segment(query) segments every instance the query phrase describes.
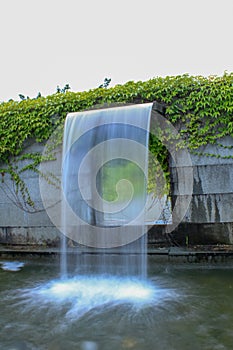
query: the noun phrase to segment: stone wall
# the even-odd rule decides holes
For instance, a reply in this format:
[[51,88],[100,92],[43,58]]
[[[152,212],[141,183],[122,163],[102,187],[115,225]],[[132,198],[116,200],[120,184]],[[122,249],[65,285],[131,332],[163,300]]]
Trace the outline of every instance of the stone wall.
[[[53,246],[58,245],[60,240],[60,231],[53,225],[44,208],[41,197],[39,185],[39,178],[38,174],[29,170],[23,173],[22,177],[26,184],[32,199],[35,205],[34,209],[26,207],[25,201],[19,193],[17,194],[15,187],[8,174],[5,174],[0,185],[0,243],[13,244],[27,244]],[[25,153],[42,152],[44,147],[44,145],[36,143],[32,143],[25,148]],[[17,165],[20,169],[27,164],[26,160],[17,163]],[[55,173],[58,171],[54,169]]]
[[[182,243],[188,238],[189,243],[194,244],[204,243],[215,244],[222,243],[233,244],[233,158],[227,158],[233,155],[233,139],[230,137],[226,137],[217,145],[208,145],[198,150],[204,154],[209,154],[209,156],[202,155],[200,156],[191,154],[193,169],[193,191],[191,203],[183,220],[173,233],[173,236]],[[177,194],[179,195],[177,183],[176,170],[171,160],[171,172],[172,194],[174,201]]]
[[[166,229],[162,226],[152,228],[149,233],[149,243],[157,243],[165,240],[170,239],[181,244],[199,244],[233,244],[233,158],[226,158],[233,155],[233,138],[227,137],[220,141],[223,146],[209,145],[199,151],[217,156],[205,156],[191,155],[193,166],[193,190],[192,199],[189,207],[183,220],[174,231],[166,235]],[[38,175],[31,171],[26,171],[23,176],[28,188],[35,203],[35,210],[32,214],[20,208],[24,206],[23,199],[15,193],[15,189],[9,175],[4,175],[4,181],[0,187],[0,243],[19,244],[30,244],[51,246],[55,246],[59,244],[60,236],[60,231],[53,225],[44,209],[39,188],[39,180]],[[175,202],[176,198],[185,194],[179,193],[179,188],[177,180],[177,171],[176,166],[172,160],[170,161],[172,196],[172,201]],[[38,144],[28,145],[24,152],[37,151],[43,150],[43,145]],[[25,165],[26,160],[19,164],[20,167]],[[54,169],[55,173],[59,173],[59,169]]]

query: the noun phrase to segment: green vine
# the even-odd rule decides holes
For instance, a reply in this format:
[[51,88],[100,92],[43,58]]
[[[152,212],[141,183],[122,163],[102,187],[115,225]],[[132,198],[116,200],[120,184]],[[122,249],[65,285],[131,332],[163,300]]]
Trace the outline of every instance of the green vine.
[[[93,108],[98,105],[110,105],[116,103],[143,103],[157,101],[163,103],[166,108],[166,118],[175,125],[188,148],[194,153],[200,156],[222,157],[218,154],[209,154],[201,149],[208,144],[215,144],[230,151],[232,147],[223,145],[220,140],[226,136],[233,137],[233,73],[226,73],[222,76],[212,76],[208,77],[183,75],[177,76],[159,77],[143,82],[135,82],[131,81],[123,85],[117,85],[111,88],[103,86],[84,92],[70,92],[68,84],[65,90],[58,89],[56,94],[44,98],[39,94],[36,99],[23,99],[19,102],[11,100],[0,104],[0,155],[2,183],[6,174],[10,175],[15,184],[17,193],[21,193],[28,206],[34,206],[21,176],[24,171],[38,171],[38,165],[42,161],[41,154],[24,153],[28,141],[33,140],[39,143],[44,143],[52,134],[53,140],[50,151],[47,155],[47,159],[53,159],[52,151],[61,143],[63,126],[67,113],[80,111]],[[164,145],[155,138],[150,137],[150,149],[157,157],[167,177],[168,173],[167,153]],[[13,165],[16,161],[28,159],[30,163],[19,169]],[[233,158],[230,154],[222,158]]]

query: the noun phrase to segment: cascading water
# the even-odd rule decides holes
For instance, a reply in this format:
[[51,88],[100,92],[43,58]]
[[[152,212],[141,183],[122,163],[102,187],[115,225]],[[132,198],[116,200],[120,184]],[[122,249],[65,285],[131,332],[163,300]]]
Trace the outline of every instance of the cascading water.
[[[143,305],[158,298],[158,291],[147,277],[147,224],[159,222],[163,203],[156,208],[154,199],[161,198],[161,186],[163,175],[161,171],[154,177],[159,167],[152,155],[153,163],[152,172],[147,177],[148,169],[151,159],[148,147],[150,120],[155,119],[152,109],[153,103],[140,105],[129,105],[122,107],[102,109],[68,114],[65,125],[62,158],[58,148],[55,162],[44,162],[40,168],[40,189],[43,202],[50,219],[63,234],[61,250],[61,277],[29,292],[34,295],[39,293],[45,299],[44,303],[52,300],[58,307],[71,302],[69,315],[74,311],[76,319],[97,308],[101,314],[106,307],[130,305]],[[62,168],[62,190],[57,186],[47,182],[48,178],[60,177]],[[45,157],[57,135],[56,130],[44,150]],[[152,183],[156,185],[152,194],[151,189]],[[155,129],[160,130],[161,126],[157,123]],[[148,183],[151,191],[148,196]]]
[[[72,255],[66,253],[66,246],[65,242],[69,237],[77,247],[73,247],[71,251],[78,251],[75,256],[78,272],[86,274],[95,273],[146,277],[147,246],[145,217],[146,213],[147,191],[148,149],[149,129],[152,103],[146,104],[94,110],[69,114],[66,120],[64,134],[62,172],[62,229],[65,235],[62,246],[62,271],[63,277],[67,272],[67,257]],[[86,254],[78,254],[80,245],[84,247],[92,247],[86,249]]]

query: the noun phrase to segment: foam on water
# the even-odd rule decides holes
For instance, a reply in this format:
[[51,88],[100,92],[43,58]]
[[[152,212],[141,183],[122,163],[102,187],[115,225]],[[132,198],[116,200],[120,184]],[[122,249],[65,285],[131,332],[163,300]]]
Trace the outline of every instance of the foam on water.
[[108,276],[83,276],[60,280],[54,280],[36,287],[22,291],[22,295],[32,307],[35,303],[41,307],[47,304],[58,309],[66,306],[66,317],[71,320],[78,319],[89,312],[102,312],[113,307],[126,305],[137,309],[145,306],[159,303],[168,298],[170,299],[174,297],[174,292],[164,289],[155,287],[153,283],[148,280],[142,280],[135,278]]
[[54,298],[58,300],[76,299],[82,302],[85,300],[90,302],[94,300],[98,302],[101,300],[104,302],[118,301],[133,302],[143,302],[150,300],[153,295],[154,291],[153,287],[147,283],[143,283],[138,280],[110,277],[86,277],[82,277],[52,282],[52,283],[38,290],[39,294],[45,297]]
[[24,262],[12,261],[7,261],[5,262],[0,262],[0,265],[1,269],[5,270],[6,271],[10,271],[14,272],[22,270],[21,269],[25,264]]

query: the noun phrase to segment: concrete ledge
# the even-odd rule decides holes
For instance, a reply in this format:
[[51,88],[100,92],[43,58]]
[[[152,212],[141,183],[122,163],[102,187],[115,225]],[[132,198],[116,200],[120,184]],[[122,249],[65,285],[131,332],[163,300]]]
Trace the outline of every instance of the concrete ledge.
[[[174,262],[194,263],[198,263],[205,262],[210,263],[233,262],[233,246],[212,246],[207,248],[199,246],[201,247],[177,248],[179,247],[161,248],[148,248],[147,256],[152,256],[158,258],[163,258],[163,261]],[[47,249],[48,248],[40,249],[27,247],[27,249],[24,247],[8,247],[0,246],[0,259],[14,259],[16,258],[23,259],[21,258],[32,259],[44,257],[55,258],[59,258],[61,254],[61,250],[57,248]],[[87,248],[75,248],[68,249],[67,254],[70,255],[98,255],[104,252],[100,249],[92,249],[85,247]],[[110,249],[105,251],[105,254],[114,255],[118,255],[120,252],[115,249]],[[132,255],[139,254],[139,252],[133,252]],[[125,253],[120,253],[121,254],[128,254],[127,250]]]

